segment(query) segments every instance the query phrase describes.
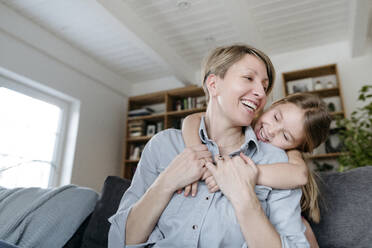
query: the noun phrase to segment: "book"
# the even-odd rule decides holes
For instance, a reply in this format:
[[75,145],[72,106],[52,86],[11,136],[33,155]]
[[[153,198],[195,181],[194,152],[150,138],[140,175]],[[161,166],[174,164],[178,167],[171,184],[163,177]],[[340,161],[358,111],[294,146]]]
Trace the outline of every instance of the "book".
[[148,107],[146,107],[144,108],[138,109],[129,111],[128,115],[129,117],[136,116],[150,115],[151,114],[155,111],[154,110]]

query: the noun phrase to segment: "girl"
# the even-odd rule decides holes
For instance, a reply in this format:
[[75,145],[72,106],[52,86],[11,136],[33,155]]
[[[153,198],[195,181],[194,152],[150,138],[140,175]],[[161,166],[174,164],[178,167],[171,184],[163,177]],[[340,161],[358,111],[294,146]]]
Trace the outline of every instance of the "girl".
[[[311,94],[293,94],[276,102],[253,123],[254,130],[258,140],[264,142],[268,143],[285,150],[291,150],[287,152],[289,163],[262,165],[258,166],[259,172],[257,184],[266,185],[275,188],[279,188],[283,189],[288,188],[302,186],[303,195],[301,201],[302,211],[306,213],[314,222],[318,223],[320,218],[318,203],[318,188],[316,183],[312,174],[308,169],[299,152],[291,149],[297,149],[303,152],[310,152],[319,145],[326,139],[331,119],[324,102],[318,97]],[[196,145],[201,143],[200,139],[196,134],[195,129],[199,127],[203,113],[199,113],[188,116],[184,121],[182,128],[183,136],[186,146]],[[206,183],[210,192],[217,192],[219,189],[211,173],[205,173],[202,178]],[[307,228],[306,235],[312,247],[317,247],[317,243],[309,224],[304,219],[304,223]],[[195,183],[186,187],[184,193],[186,197],[191,191],[192,195],[196,195],[197,183]],[[303,174],[308,174],[308,180],[301,179]],[[305,169],[307,173],[302,173]]]

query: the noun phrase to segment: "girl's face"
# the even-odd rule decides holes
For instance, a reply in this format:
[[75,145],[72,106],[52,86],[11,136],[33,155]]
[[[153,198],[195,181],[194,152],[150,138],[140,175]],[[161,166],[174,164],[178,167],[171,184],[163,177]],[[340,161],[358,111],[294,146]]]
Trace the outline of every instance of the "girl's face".
[[265,112],[260,116],[255,125],[254,130],[258,140],[269,143],[284,150],[296,148],[304,141],[304,110],[292,103],[285,103],[281,104],[278,104],[271,107]]
[[240,60],[230,67],[225,74],[223,79],[217,76],[214,77],[216,87],[213,97],[216,100],[218,108],[221,114],[220,117],[228,119],[230,123],[235,126],[245,126],[250,125],[256,114],[262,109],[266,102],[266,95],[265,91],[269,83],[265,65],[261,60],[254,56],[247,54]]

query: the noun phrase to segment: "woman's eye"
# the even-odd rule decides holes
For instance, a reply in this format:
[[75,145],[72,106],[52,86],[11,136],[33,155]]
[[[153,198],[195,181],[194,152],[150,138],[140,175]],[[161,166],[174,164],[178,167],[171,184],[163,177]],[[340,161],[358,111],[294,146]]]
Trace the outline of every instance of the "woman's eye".
[[288,136],[284,133],[283,132],[284,139],[287,141],[289,141]]
[[275,120],[278,121],[278,119],[277,115],[274,115]]

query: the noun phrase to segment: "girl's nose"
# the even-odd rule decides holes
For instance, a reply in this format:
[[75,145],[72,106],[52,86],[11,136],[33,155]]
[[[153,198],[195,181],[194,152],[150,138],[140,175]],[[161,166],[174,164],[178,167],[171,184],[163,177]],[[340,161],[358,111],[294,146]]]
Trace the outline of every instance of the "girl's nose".
[[268,132],[267,132],[270,137],[271,138],[275,137],[275,136],[279,129],[277,125],[274,125],[268,129]]

